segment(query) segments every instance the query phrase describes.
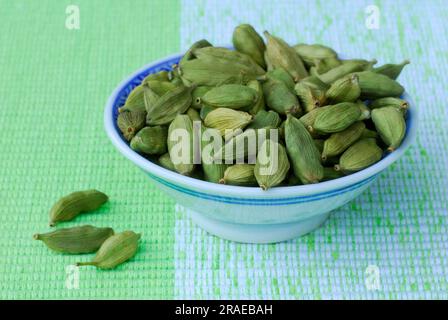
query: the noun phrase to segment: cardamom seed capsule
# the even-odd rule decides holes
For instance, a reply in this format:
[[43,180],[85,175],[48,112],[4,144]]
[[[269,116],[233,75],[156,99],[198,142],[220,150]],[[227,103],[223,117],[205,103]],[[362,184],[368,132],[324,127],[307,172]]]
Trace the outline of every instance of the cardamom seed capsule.
[[219,181],[219,183],[224,184],[240,186],[253,186],[257,184],[257,181],[255,177],[254,172],[255,165],[249,164],[237,164],[228,167],[225,171],[223,177]]
[[192,107],[196,109],[201,109],[202,105],[202,98],[204,95],[206,93],[214,87],[206,86],[198,86],[200,87],[196,87],[192,92]]
[[131,149],[137,152],[152,155],[160,155],[167,152],[167,131],[166,127],[162,126],[155,126],[153,127],[146,127],[140,130],[131,141],[130,144]]
[[254,116],[253,120],[247,127],[247,129],[251,129],[272,128],[278,128],[282,121],[279,115],[275,111],[269,110],[270,111],[261,110]]
[[93,190],[77,191],[65,196],[58,200],[53,206],[50,211],[50,226],[53,226],[62,221],[67,221],[71,220],[81,213],[96,210],[105,203],[108,199],[107,195],[99,191],[92,189]]
[[254,69],[241,63],[224,59],[215,58],[213,59],[196,59],[185,62],[181,67],[180,72],[181,70],[182,77],[200,86],[217,86],[231,79],[235,79],[235,83],[241,83],[241,77],[246,82],[250,80],[254,80],[259,76],[264,75],[264,70]]
[[325,110],[331,106],[325,106],[323,107],[315,108],[311,110],[307,113],[300,117],[299,119],[313,138],[321,137],[320,136],[320,134],[314,130],[313,126],[314,126],[315,119],[317,118],[317,115]]
[[181,66],[186,62],[191,60],[195,58],[195,56],[193,53],[194,50],[201,48],[208,47],[212,47],[212,43],[211,45],[207,40],[203,39],[201,39],[193,44],[187,51],[182,58],[179,63],[179,66],[183,67]]
[[324,144],[325,140],[321,139],[313,139],[315,144],[315,145],[321,154],[322,154],[324,148]]
[[263,40],[259,34],[255,30],[251,25],[247,24],[241,24],[234,29],[233,35],[232,39],[233,45],[238,51],[247,55],[251,57],[257,64],[263,68],[267,68],[264,59],[264,53],[266,48]]
[[314,109],[320,107],[322,99],[323,98],[319,96],[319,92],[304,84],[303,85],[302,81],[295,85],[295,91],[297,95],[301,105],[304,108],[305,112],[309,112]]
[[368,139],[370,138],[360,140],[347,149],[342,155],[340,159],[340,163],[334,166],[336,171],[349,172],[353,172],[361,170],[368,167],[373,164],[377,162],[381,159],[383,152],[376,144],[374,139]]
[[296,52],[301,58],[308,67],[315,66],[316,60],[320,60],[328,58],[337,58],[337,53],[332,49],[326,46],[318,44],[314,44],[310,45],[306,44],[298,44],[293,47]]
[[267,80],[263,85],[263,90],[266,101],[267,106],[278,113],[284,115],[290,113],[296,115],[301,115],[302,111],[300,104],[295,94],[293,94],[283,82],[271,80]]
[[377,73],[385,75],[394,80],[396,80],[406,65],[410,64],[410,60],[406,60],[399,64],[386,64],[377,68],[374,68],[373,71]]
[[242,67],[250,69],[260,75],[265,73],[264,69],[259,65],[249,56],[243,53],[225,48],[213,47],[207,47],[194,50],[194,53],[197,58],[201,60],[214,62],[218,60],[226,62],[225,61],[239,65]]
[[170,81],[170,72],[168,71],[163,70],[156,73],[150,74],[143,79],[142,84],[144,84],[149,81]]
[[173,90],[177,87],[179,87],[177,85],[171,82],[167,81],[160,81],[150,80],[152,81],[148,81],[143,84],[143,87],[148,87],[158,96],[162,96],[168,92],[172,91]]
[[267,56],[267,51],[265,51],[264,54],[264,58],[266,65],[266,70],[269,71],[274,70],[274,67],[269,59],[268,54]]
[[181,114],[185,112],[191,106],[192,100],[191,93],[194,87],[179,86],[173,90],[165,94],[158,99],[153,108],[147,115],[147,125],[162,125],[170,123],[176,116],[177,114]]
[[265,31],[264,34],[267,40],[266,48],[266,52],[269,60],[273,67],[276,68],[282,67],[291,75],[295,82],[297,82],[302,79],[308,76],[308,73],[300,57],[293,48],[288,45],[285,41],[277,37],[270,35],[269,32]]
[[372,120],[375,125],[375,127],[381,138],[388,147],[388,151],[393,151],[399,147],[405,135],[406,131],[406,123],[402,112],[400,112],[397,108],[393,107],[383,107],[383,108],[372,109]]
[[274,187],[282,183],[286,177],[290,168],[290,164],[288,158],[285,148],[280,144],[267,138],[261,146],[257,156],[257,160],[254,169],[255,178],[262,190],[266,190],[272,187]]
[[370,67],[372,63],[376,62],[375,60],[371,62],[366,61],[362,60],[361,61],[355,60],[353,61],[344,62],[339,66],[334,68],[323,74],[317,75],[321,81],[327,84],[330,84],[339,79],[345,76],[354,72],[363,71]]
[[351,74],[351,75],[341,78],[335,81],[331,86],[326,93],[326,97],[330,103],[348,102],[352,102],[356,101],[359,97],[361,93],[361,91],[358,80],[358,76],[355,74]]
[[229,166],[221,161],[214,161],[215,150],[218,150],[222,147],[223,143],[221,135],[219,131],[215,129],[207,128],[205,126],[201,126],[202,133],[201,146],[201,162],[205,180],[210,182],[217,183],[223,178],[225,172],[228,167]]
[[215,154],[214,159],[223,161],[226,163],[231,163],[235,160],[238,162],[244,162],[247,158],[247,162],[251,164],[255,162],[258,149],[269,135],[269,131],[264,128],[262,129],[247,129],[242,133],[232,138]]
[[377,99],[373,101],[372,101],[370,105],[369,105],[371,109],[386,107],[395,107],[404,112],[409,108],[409,103],[405,100],[399,98],[391,97],[386,97],[384,98]]
[[257,91],[249,87],[243,85],[233,84],[227,84],[219,87],[215,87],[204,94],[201,100],[205,105],[211,106],[215,108],[224,108],[239,109],[247,107],[250,107],[258,100]]
[[378,137],[378,133],[376,131],[370,130],[366,128],[365,128],[362,133],[361,138],[361,139],[368,138],[372,138],[377,139]]
[[315,183],[319,182],[323,177],[323,168],[320,159],[320,154],[311,136],[304,126],[301,121],[290,115],[288,115],[285,124],[285,136],[286,148],[289,155],[294,173],[304,184]]
[[255,115],[261,110],[265,110],[265,104],[263,90],[262,86],[260,82],[256,80],[252,80],[247,83],[248,87],[253,89],[256,91],[257,95],[257,99],[250,110],[249,111],[250,114]]
[[166,169],[173,171],[176,171],[173,163],[171,160],[169,153],[164,153],[166,154],[161,155],[158,160],[159,165],[160,165]]
[[171,123],[168,130],[168,139],[167,143],[171,161],[172,161],[177,172],[183,175],[189,175],[193,172],[194,168],[193,157],[194,159],[194,150],[193,139],[194,135],[193,128],[193,124],[189,116],[178,114]]
[[262,76],[265,80],[270,79],[275,81],[279,81],[284,83],[293,94],[294,92],[295,82],[291,76],[286,70],[281,67],[280,67],[273,70],[267,72],[265,76]]
[[344,176],[343,172],[335,170],[334,167],[324,167],[324,176],[323,181],[327,181],[343,177]]
[[146,115],[153,112],[153,109],[157,102],[160,97],[160,95],[158,94],[146,84],[144,86],[143,84],[144,101],[146,113]]
[[398,97],[402,95],[404,91],[404,89],[399,83],[392,79],[382,74],[376,73],[372,71],[365,71],[363,72],[357,72],[359,80],[359,85],[361,89],[361,99],[376,99],[384,97]]
[[193,122],[196,121],[202,121],[198,111],[195,109],[191,107],[187,110],[186,114],[190,117],[190,118]]
[[97,251],[105,240],[114,234],[113,228],[99,228],[88,225],[78,227],[59,229],[55,231],[47,233],[33,235],[34,239],[43,241],[47,247],[54,251],[69,254],[76,254],[89,253]]
[[330,57],[328,58],[320,59],[316,59],[314,64],[316,65],[312,67],[311,66],[310,72],[311,74],[311,69],[315,69],[315,74],[323,74],[336,67],[340,66],[341,64],[340,60],[334,57]]
[[146,120],[146,111],[132,111],[122,112],[118,114],[117,121],[117,125],[126,140],[129,141],[133,138],[138,131],[144,127]]
[[91,265],[101,269],[112,269],[128,260],[134,256],[138,248],[138,243],[141,235],[137,234],[132,231],[124,231],[124,232],[116,234],[110,237],[102,244],[97,253],[91,262],[78,262],[76,266],[86,266]]
[[129,94],[126,100],[124,105],[120,109],[119,107],[119,112],[130,111],[145,111],[144,95],[143,91],[143,87],[144,86],[140,85],[134,88]]
[[327,106],[325,110],[323,110],[317,114],[313,125],[313,129],[321,133],[330,133],[339,132],[345,129],[355,122],[359,119],[361,115],[361,111],[359,106],[355,103],[347,102],[343,102],[335,105]]
[[360,121],[367,120],[365,119],[370,119],[371,113],[371,112],[370,108],[366,106],[366,104],[361,100],[357,100],[356,103],[360,109],[361,113],[359,118],[357,119]]
[[226,108],[218,108],[208,113],[204,120],[205,127],[216,128],[227,141],[233,134],[225,131],[227,130],[235,130],[244,128],[252,121],[252,117],[249,113]]
[[329,157],[333,157],[338,155],[345,151],[346,149],[360,138],[365,128],[365,124],[361,121],[360,121],[353,124],[346,129],[340,132],[334,133],[325,141],[322,153],[322,159],[325,160]]
[[314,90],[324,93],[330,88],[330,85],[325,83],[317,76],[310,76],[301,80],[300,83],[309,87],[313,89]]
[[201,119],[204,120],[208,114],[209,113],[214,110],[216,110],[216,109],[210,106],[207,106],[205,105],[201,107],[200,114]]

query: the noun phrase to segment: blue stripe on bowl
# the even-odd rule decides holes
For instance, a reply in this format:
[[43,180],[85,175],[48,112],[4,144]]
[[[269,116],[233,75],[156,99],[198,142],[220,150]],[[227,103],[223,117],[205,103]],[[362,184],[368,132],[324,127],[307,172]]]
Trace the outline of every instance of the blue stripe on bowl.
[[237,198],[233,197],[219,196],[195,191],[179,186],[146,172],[154,180],[170,188],[183,193],[202,199],[210,200],[222,203],[261,206],[273,206],[288,205],[309,202],[321,200],[329,198],[356,190],[374,180],[378,174],[361,181],[355,184],[333,191],[316,194],[315,195],[291,197],[288,198],[274,199]]

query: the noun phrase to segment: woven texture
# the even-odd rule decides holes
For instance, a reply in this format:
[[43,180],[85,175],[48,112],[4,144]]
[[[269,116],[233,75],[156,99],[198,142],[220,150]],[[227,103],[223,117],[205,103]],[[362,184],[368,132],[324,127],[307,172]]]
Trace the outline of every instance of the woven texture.
[[[67,7],[72,1],[0,1],[0,129],[0,299],[46,298],[61,299],[126,298],[304,298],[448,298],[447,147],[447,93],[448,55],[447,28],[448,8],[444,1],[199,1],[189,0],[167,1],[132,1],[132,5],[119,1],[75,1],[80,11],[80,30],[66,29]],[[412,60],[400,79],[420,110],[419,133],[416,144],[369,189],[354,201],[335,211],[326,224],[316,232],[296,240],[274,245],[247,245],[228,242],[209,235],[192,224],[182,209],[154,187],[138,169],[115,150],[104,133],[102,111],[107,98],[115,86],[127,75],[147,63],[187,48],[195,40],[205,38],[216,44],[229,44],[234,25],[244,22],[252,23],[258,31],[267,30],[292,42],[325,43],[348,57],[378,58],[379,63]],[[134,259],[112,271],[99,271],[89,267],[79,270],[79,289],[68,289],[66,267],[74,262],[88,260],[91,255],[71,256],[52,253],[31,237],[34,233],[48,231],[48,210],[53,202],[69,191],[96,188],[110,195],[110,202],[96,212],[84,215],[62,226],[89,224],[112,227],[117,231],[131,229],[143,233],[140,249]],[[380,9],[380,29],[369,30],[365,24],[366,8],[373,3]],[[369,288],[370,270],[377,270],[379,282]]]

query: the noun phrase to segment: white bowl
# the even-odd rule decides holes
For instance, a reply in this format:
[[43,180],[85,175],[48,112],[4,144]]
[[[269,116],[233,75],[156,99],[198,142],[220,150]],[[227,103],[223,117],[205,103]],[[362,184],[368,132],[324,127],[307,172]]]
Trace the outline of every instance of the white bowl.
[[186,208],[194,222],[210,233],[229,240],[251,243],[272,243],[295,238],[310,232],[317,228],[328,218],[331,211],[349,202],[371,185],[381,172],[402,156],[405,151],[413,142],[416,136],[417,111],[414,103],[408,94],[404,93],[403,98],[407,100],[411,106],[407,119],[407,133],[400,147],[375,164],[359,172],[337,179],[316,184],[285,187],[278,187],[265,191],[255,187],[241,187],[216,184],[184,176],[163,168],[132,150],[122,136],[116,125],[117,110],[124,102],[130,91],[141,82],[146,75],[163,70],[170,70],[172,65],[178,62],[182,55],[178,54],[149,64],[138,70],[122,81],[110,96],[106,105],[104,115],[105,130],[114,145],[122,154],[145,172],[150,180],[180,205]]

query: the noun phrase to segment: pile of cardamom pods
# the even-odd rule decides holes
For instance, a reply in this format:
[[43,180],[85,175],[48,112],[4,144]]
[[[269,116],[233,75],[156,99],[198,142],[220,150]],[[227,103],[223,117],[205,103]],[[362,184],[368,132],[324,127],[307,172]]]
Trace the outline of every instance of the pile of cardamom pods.
[[[50,249],[56,252],[67,254],[81,254],[97,252],[92,261],[86,262],[78,262],[76,266],[85,266],[90,265],[102,269],[112,269],[133,257],[137,251],[138,247],[138,243],[141,235],[129,230],[119,233],[115,233],[113,229],[108,227],[101,228],[88,225],[74,227],[62,228],[48,233],[34,234],[33,239],[41,241]],[[80,214],[96,210],[108,201],[108,196],[97,190],[96,189],[73,192],[59,199],[52,207],[50,211],[50,226],[53,227],[58,223],[72,220]]]
[[[235,50],[212,46],[206,39],[194,43],[172,70],[148,75],[129,95],[125,103],[119,110],[117,125],[132,149],[164,167],[182,174],[211,182],[243,186],[259,186],[264,190],[277,186],[286,186],[315,183],[337,178],[363,169],[379,161],[386,152],[391,152],[400,146],[406,131],[405,118],[409,103],[400,98],[405,90],[396,80],[407,62],[373,67],[377,62],[360,59],[341,60],[333,49],[319,44],[299,44],[291,46],[281,39],[265,31],[266,43],[250,24],[236,26],[232,39]],[[223,145],[221,149],[201,154],[202,164],[193,162],[194,152],[189,155],[190,162],[173,161],[179,151],[171,135],[179,128],[193,134],[194,122],[199,122],[202,131],[215,130],[219,135]],[[258,148],[235,148],[238,143],[255,136]],[[263,139],[258,135],[258,131],[278,129],[278,139],[274,142],[269,134]],[[275,171],[264,170],[268,160],[275,161]],[[255,157],[254,164],[239,160]],[[226,161],[204,161],[212,158]],[[207,145],[201,142],[202,152]],[[276,151],[276,157],[272,155],[271,149]]]

